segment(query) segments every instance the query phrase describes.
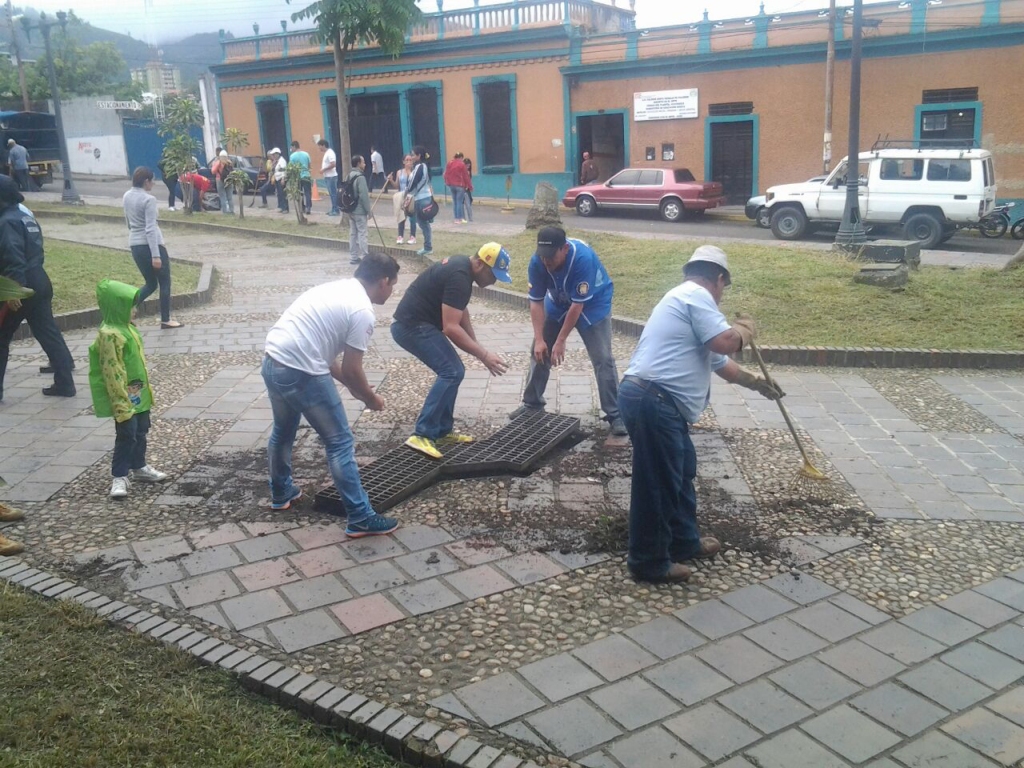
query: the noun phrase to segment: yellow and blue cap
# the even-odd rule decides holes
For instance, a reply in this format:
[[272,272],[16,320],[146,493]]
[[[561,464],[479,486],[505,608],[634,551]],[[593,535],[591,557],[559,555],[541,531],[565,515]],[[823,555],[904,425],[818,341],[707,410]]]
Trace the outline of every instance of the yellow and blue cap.
[[510,263],[510,255],[498,242],[489,242],[482,246],[476,255],[486,264],[490,267],[497,280],[506,283],[511,283],[512,279],[509,273]]

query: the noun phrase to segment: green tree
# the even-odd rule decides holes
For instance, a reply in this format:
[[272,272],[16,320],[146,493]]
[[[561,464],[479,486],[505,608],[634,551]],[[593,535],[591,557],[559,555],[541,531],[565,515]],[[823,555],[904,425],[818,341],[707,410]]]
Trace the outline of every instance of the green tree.
[[383,52],[396,58],[403,49],[408,29],[421,18],[422,14],[414,0],[317,0],[291,16],[292,21],[311,20],[316,24],[315,36],[319,42],[332,45],[335,69],[335,84],[338,101],[339,133],[337,150],[339,165],[339,175],[343,178],[350,169],[351,145],[348,117],[348,100],[346,84],[346,66],[353,50],[360,45],[376,45]]
[[[191,134],[191,128],[203,126],[203,115],[201,105],[196,101],[186,96],[169,101],[166,108],[166,116],[158,131],[160,135],[167,138],[161,158],[167,171],[176,174],[180,177],[187,172],[194,171],[198,168],[198,156],[202,149],[201,145]],[[180,180],[185,213],[191,215],[192,183],[185,180]]]
[[245,203],[244,196],[246,192],[251,186],[250,178],[246,171],[236,168],[230,172],[224,180],[224,184],[230,187],[236,195],[238,199],[238,211],[240,219],[244,219],[244,213]]
[[249,145],[249,138],[247,133],[235,128],[229,128],[224,131],[220,138],[221,143],[228,151],[232,155],[242,155],[244,151]]
[[303,166],[297,163],[289,163],[286,168],[285,185],[285,192],[288,199],[294,206],[298,223],[303,225],[308,223],[304,213],[304,197],[301,184],[301,175],[303,170]]

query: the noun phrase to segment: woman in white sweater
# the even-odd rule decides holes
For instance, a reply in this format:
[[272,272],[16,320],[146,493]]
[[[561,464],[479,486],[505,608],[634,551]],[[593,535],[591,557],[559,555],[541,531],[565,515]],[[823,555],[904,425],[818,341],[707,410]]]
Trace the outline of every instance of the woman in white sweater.
[[161,327],[165,329],[180,328],[183,324],[170,318],[171,287],[170,261],[157,220],[157,200],[149,193],[152,187],[154,174],[150,167],[137,167],[133,175],[133,186],[123,197],[125,215],[129,230],[129,243],[133,258],[145,281],[139,293],[138,301],[139,305],[159,287],[159,297],[161,320]]

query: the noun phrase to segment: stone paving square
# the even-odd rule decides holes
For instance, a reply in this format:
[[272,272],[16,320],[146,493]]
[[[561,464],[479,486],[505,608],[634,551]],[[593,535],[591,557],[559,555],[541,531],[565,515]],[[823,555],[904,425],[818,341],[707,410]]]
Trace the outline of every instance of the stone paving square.
[[564,755],[574,755],[591,749],[615,738],[621,734],[621,730],[595,708],[581,699],[577,698],[526,718],[527,722],[547,741],[554,746]]
[[805,659],[769,675],[770,680],[806,704],[817,710],[823,710],[860,691],[861,687],[816,659]]
[[972,642],[941,656],[942,661],[948,665],[992,688],[999,689],[1019,681],[1024,675],[1024,665],[1006,655],[978,642]]
[[818,654],[817,658],[834,669],[864,686],[873,686],[903,671],[905,666],[886,655],[854,638]]
[[995,712],[1018,725],[1024,726],[1024,687],[1018,687],[1005,694],[987,704],[987,708]]
[[282,598],[273,589],[260,592],[251,593],[225,600],[219,604],[225,615],[237,630],[247,629],[263,623],[290,615],[291,611]]
[[745,637],[734,636],[703,647],[694,654],[708,664],[737,683],[745,683],[782,666],[782,661],[759,647]]
[[189,608],[237,596],[242,592],[227,572],[216,572],[172,584],[171,588],[183,606]]
[[933,656],[946,648],[941,644],[921,634],[906,626],[896,623],[889,623],[861,635],[860,640],[905,664],[915,664]]
[[464,563],[471,566],[481,565],[505,558],[512,555],[506,548],[495,545],[491,540],[470,538],[452,543],[444,546],[448,551]]
[[302,576],[286,558],[278,558],[265,561],[253,563],[234,568],[231,572],[247,591],[253,592],[300,580]]
[[813,714],[813,711],[794,698],[762,679],[720,696],[718,702],[764,733],[771,734]]
[[745,752],[755,761],[756,768],[849,768],[849,764],[838,758],[800,731],[789,730]]
[[665,726],[685,743],[712,761],[718,760],[743,748],[761,738],[761,734],[748,726],[724,709],[713,703],[708,703],[665,721]]
[[1024,629],[1015,625],[1008,625],[980,637],[980,641],[1020,661],[1024,661]]
[[934,639],[947,646],[952,646],[964,641],[982,632],[984,628],[936,605],[932,605],[916,611],[901,619],[900,623],[910,627]]
[[330,609],[350,633],[357,634],[405,619],[405,615],[382,594],[373,594],[368,596],[352,599],[335,606]]
[[565,572],[565,568],[539,553],[532,553],[521,554],[496,562],[494,565],[522,586],[551,578]]
[[802,724],[801,728],[823,744],[853,763],[861,763],[897,744],[902,740],[899,736],[869,719],[848,706],[840,706]]
[[680,706],[639,677],[626,679],[593,692],[589,696],[591,701],[628,731],[634,731],[679,711]]
[[318,576],[339,571],[355,565],[354,561],[350,558],[338,546],[329,546],[318,549],[314,549],[291,555],[287,559],[307,578]]
[[907,736],[914,736],[947,716],[949,712],[916,694],[890,683],[886,683],[853,699],[850,705],[881,723]]
[[792,661],[822,649],[829,643],[786,618],[778,618],[745,631],[743,635],[776,656],[786,661]]
[[406,584],[409,580],[389,561],[381,561],[353,567],[346,569],[342,575],[345,581],[360,595],[365,595]]
[[388,536],[376,536],[356,539],[351,539],[340,545],[345,554],[360,563],[369,563],[406,554],[406,550],[399,542]]
[[837,606],[828,602],[821,602],[802,609],[790,614],[787,618],[834,644],[871,627],[869,623],[843,610]]
[[663,660],[672,658],[702,645],[706,641],[674,618],[662,616],[629,629],[623,633],[647,650]]
[[493,727],[521,717],[544,706],[544,701],[530,691],[520,680],[510,673],[506,672],[456,690],[456,695],[467,706],[487,725]]
[[923,695],[952,712],[958,712],[969,708],[978,702],[992,695],[993,691],[967,676],[937,660],[933,660],[901,675],[898,679],[906,686]]
[[603,681],[583,664],[567,653],[564,653],[526,665],[517,671],[535,688],[549,700],[556,702],[602,685]]
[[444,580],[468,599],[472,600],[480,597],[484,597],[511,589],[518,586],[488,565],[482,565],[463,571],[446,575]]
[[695,630],[711,640],[715,640],[742,629],[752,626],[753,622],[741,613],[718,600],[710,600],[676,611],[674,615]]
[[415,580],[422,580],[460,570],[457,562],[441,549],[425,549],[395,558],[392,562]]
[[406,527],[400,527],[394,532],[393,536],[412,552],[435,547],[453,542],[454,537],[443,528],[423,525],[413,525]]
[[838,592],[835,588],[816,578],[800,572],[783,574],[772,578],[762,583],[789,599],[802,605],[806,605],[825,597],[833,596]]
[[348,540],[345,534],[345,526],[340,524],[332,523],[330,524],[317,524],[301,528],[294,529],[287,535],[303,550],[316,549]]
[[461,598],[448,589],[440,579],[432,579],[427,581],[418,582],[390,590],[390,596],[414,616],[421,615],[462,603]]
[[633,735],[614,744],[608,750],[624,768],[702,768],[706,763],[661,728],[654,727]]
[[967,590],[947,599],[938,605],[942,608],[952,612],[982,627],[989,628],[1013,619],[1018,615],[1017,611],[972,590]]
[[300,549],[289,539],[281,533],[270,533],[266,535],[254,534],[256,538],[252,538],[242,541],[236,542],[234,546],[247,562],[251,563],[296,552]]
[[180,535],[172,535],[133,543],[131,546],[140,562],[145,563],[151,563],[170,559],[180,555],[189,554],[193,549]]
[[723,595],[720,600],[756,622],[763,622],[789,611],[797,607],[794,603],[782,597],[777,593],[759,584],[754,584]]
[[942,726],[942,731],[993,759],[1001,765],[1011,766],[1024,757],[1024,729],[992,712],[981,708],[977,708]]
[[278,641],[285,652],[290,653],[344,637],[346,633],[325,611],[310,611],[303,614],[271,623],[267,628]]
[[190,575],[195,576],[219,570],[231,568],[242,564],[242,559],[228,544],[204,548],[182,558],[178,562]]
[[732,682],[692,656],[684,656],[677,659],[646,670],[643,675],[646,679],[663,690],[670,696],[686,706],[692,705],[732,687]]
[[353,595],[333,575],[327,574],[283,586],[280,591],[298,611],[304,611],[329,605],[351,599]]
[[1024,583],[1006,578],[997,578],[975,588],[975,591],[993,599],[1018,611],[1024,612]]
[[981,756],[939,731],[931,731],[918,739],[894,751],[892,755],[909,768],[997,768],[998,764]]
[[147,565],[131,565],[123,574],[123,581],[128,588],[134,591],[167,584],[180,580],[184,575],[178,564],[174,562],[158,562]]
[[613,682],[622,678],[636,673],[657,663],[658,659],[622,635],[616,634],[583,646],[573,651],[574,655],[606,679]]

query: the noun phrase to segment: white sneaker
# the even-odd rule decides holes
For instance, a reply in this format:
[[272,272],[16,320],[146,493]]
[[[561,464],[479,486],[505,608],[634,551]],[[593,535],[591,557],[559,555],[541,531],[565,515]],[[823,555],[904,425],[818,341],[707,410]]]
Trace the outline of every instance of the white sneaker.
[[176,208],[173,206],[169,206],[168,209],[170,211],[176,211]]
[[416,239],[415,237],[411,237],[408,241],[408,244],[413,245],[411,244],[416,244]]
[[130,479],[126,476],[124,477],[114,477],[111,488],[110,495],[111,498],[122,498],[127,497],[130,486]]
[[397,245],[398,244],[404,244],[404,239],[400,237],[396,240]]
[[165,481],[168,477],[168,475],[151,467],[147,464],[143,468],[132,470],[132,479],[148,483],[157,483]]

